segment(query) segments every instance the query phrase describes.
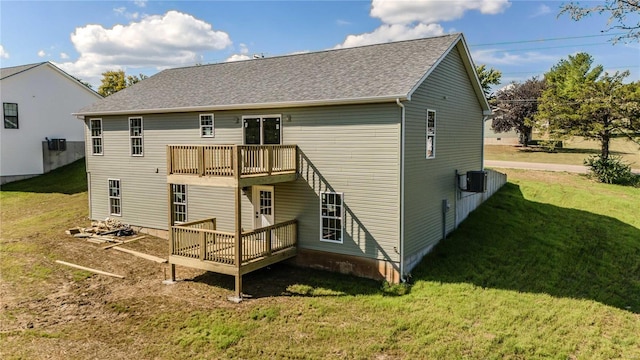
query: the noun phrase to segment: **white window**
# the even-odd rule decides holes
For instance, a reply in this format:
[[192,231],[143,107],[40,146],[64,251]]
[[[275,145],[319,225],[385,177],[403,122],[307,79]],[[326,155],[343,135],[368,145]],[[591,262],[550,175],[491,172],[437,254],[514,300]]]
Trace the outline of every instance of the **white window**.
[[431,158],[435,158],[436,126],[436,110],[427,110],[426,123],[426,157],[427,159]]
[[92,155],[103,155],[103,142],[102,123],[102,119],[90,119],[91,145],[92,143]]
[[131,145],[131,156],[143,156],[143,119],[144,118],[140,117],[130,118],[129,119],[130,141]]
[[19,129],[18,122],[18,103],[3,103],[4,125],[4,129]]
[[321,241],[340,243],[343,242],[343,227],[344,211],[343,201],[344,193],[327,192],[322,192],[320,195],[320,205]]
[[183,184],[172,184],[173,198],[173,202],[172,206],[174,223],[183,223],[187,221],[187,195],[186,191],[187,187]]
[[121,194],[120,179],[108,179],[108,185],[109,207],[109,211],[111,215],[121,216]]
[[201,114],[200,117],[200,131],[201,137],[214,137],[215,134],[214,129],[214,119],[213,114]]

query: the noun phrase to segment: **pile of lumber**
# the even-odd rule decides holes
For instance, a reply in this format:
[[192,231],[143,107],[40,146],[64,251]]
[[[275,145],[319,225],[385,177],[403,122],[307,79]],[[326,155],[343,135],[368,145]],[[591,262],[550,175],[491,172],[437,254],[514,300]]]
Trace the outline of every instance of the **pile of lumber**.
[[117,242],[119,241],[113,237],[118,237],[134,235],[135,233],[131,227],[127,224],[123,224],[115,219],[108,218],[103,221],[94,221],[91,223],[91,227],[85,228],[77,227],[69,229],[65,231],[68,235],[72,235],[77,238],[85,238],[89,241],[98,243],[111,242]]

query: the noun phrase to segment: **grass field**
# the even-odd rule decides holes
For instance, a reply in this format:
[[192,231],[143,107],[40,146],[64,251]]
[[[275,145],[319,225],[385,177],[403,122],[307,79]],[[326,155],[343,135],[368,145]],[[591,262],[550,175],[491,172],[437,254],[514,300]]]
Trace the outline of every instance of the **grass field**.
[[[584,159],[592,155],[596,155],[600,154],[599,143],[581,138],[576,138],[564,142],[564,148],[560,149],[553,153],[550,153],[540,148],[531,147],[527,148],[522,147],[499,145],[485,145],[485,159],[490,160],[546,163],[558,164],[583,165]],[[640,169],[640,149],[638,145],[632,142],[621,139],[615,139],[611,142],[610,149],[613,155],[619,156],[634,169]]]
[[[352,359],[640,359],[640,218],[637,214],[640,189],[593,183],[579,174],[508,171],[509,183],[475,212],[413,270],[411,287],[387,286],[378,282],[280,264],[245,276],[245,290],[254,297],[236,305],[225,300],[233,291],[233,278],[179,267],[178,275],[186,280],[171,286],[161,284],[168,266],[147,262],[63,235],[65,228],[86,222],[87,192],[56,187],[55,192],[32,192],[54,182],[47,176],[0,191],[2,226],[0,241],[0,342],[0,359],[216,359],[221,358]],[[126,275],[124,280],[97,275],[58,266],[56,258]],[[166,255],[167,242],[148,237],[130,247],[156,255]]]

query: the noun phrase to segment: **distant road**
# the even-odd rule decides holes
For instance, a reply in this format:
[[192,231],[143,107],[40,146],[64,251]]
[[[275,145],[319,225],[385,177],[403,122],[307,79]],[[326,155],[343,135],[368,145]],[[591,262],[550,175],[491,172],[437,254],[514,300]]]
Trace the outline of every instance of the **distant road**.
[[547,163],[519,162],[511,161],[507,161],[485,160],[483,164],[487,167],[498,168],[506,168],[519,169],[534,170],[557,171],[563,172],[580,173],[588,173],[588,169],[586,166],[578,165],[555,164]]
[[[581,173],[585,174],[588,173],[588,167],[579,165],[554,164],[544,163],[515,162],[513,161],[505,161],[485,160],[483,164],[487,167],[496,168],[510,168],[515,169],[538,170],[553,171],[577,173]],[[632,169],[633,173],[640,174],[640,169]]]

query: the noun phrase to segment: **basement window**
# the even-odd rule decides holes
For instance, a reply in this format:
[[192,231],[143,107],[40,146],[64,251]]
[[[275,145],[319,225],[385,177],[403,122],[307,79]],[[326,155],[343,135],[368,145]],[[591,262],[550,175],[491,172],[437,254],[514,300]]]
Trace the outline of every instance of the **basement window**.
[[90,119],[91,145],[92,143],[92,155],[103,155],[103,140],[102,123],[102,119]]
[[214,129],[214,119],[213,114],[201,114],[200,117],[200,131],[201,137],[214,137],[215,134]]
[[173,212],[173,216],[174,224],[178,224],[183,223],[187,221],[187,189],[186,185],[182,184],[172,184],[173,200],[172,208]]
[[143,156],[143,117],[136,117],[134,118],[129,118],[130,144],[131,142],[131,156]]
[[109,207],[109,211],[110,215],[121,216],[121,194],[120,179],[108,179],[108,187]]
[[322,192],[320,195],[320,210],[321,236],[320,240],[326,242],[343,243],[343,223],[344,216],[343,193],[329,192]]
[[436,110],[427,110],[426,123],[426,159],[435,158],[435,153],[436,131]]
[[3,103],[4,125],[4,129],[19,129],[18,122],[18,103]]

